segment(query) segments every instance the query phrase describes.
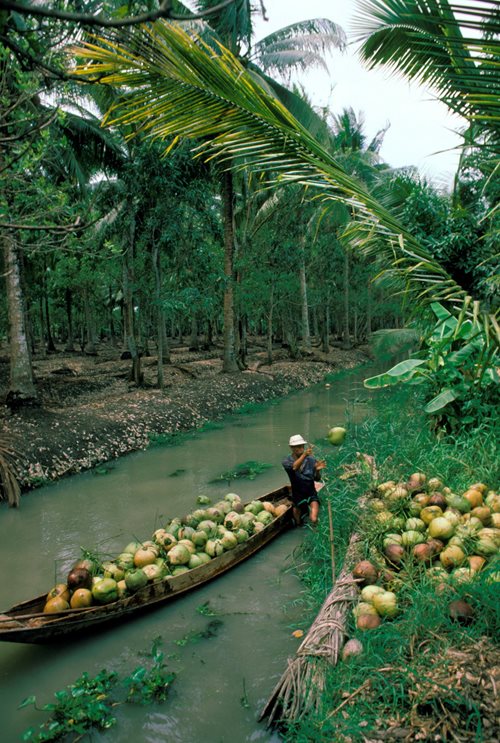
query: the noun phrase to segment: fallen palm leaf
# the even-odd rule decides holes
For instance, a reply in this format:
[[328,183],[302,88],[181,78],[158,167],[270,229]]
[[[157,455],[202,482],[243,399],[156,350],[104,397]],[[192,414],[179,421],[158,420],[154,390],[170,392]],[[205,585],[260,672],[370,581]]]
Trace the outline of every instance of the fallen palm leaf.
[[325,685],[326,671],[329,665],[336,665],[346,637],[346,627],[349,609],[358,596],[358,589],[349,567],[358,559],[358,548],[360,541],[357,534],[352,534],[346,556],[345,565],[336,582],[333,589],[323,604],[309,631],[300,646],[294,659],[288,661],[288,666],[272,693],[259,718],[261,720],[267,717],[269,727],[279,720],[289,722],[301,720],[309,711],[318,708]]

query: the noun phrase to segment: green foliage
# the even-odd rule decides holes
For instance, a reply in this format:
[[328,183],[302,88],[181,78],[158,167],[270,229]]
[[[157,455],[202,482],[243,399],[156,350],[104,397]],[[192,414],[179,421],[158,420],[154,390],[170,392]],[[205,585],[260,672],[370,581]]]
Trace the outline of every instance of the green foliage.
[[[23,740],[38,743],[65,739],[76,741],[86,734],[91,734],[92,730],[105,730],[115,725],[117,720],[113,712],[114,708],[124,703],[148,704],[164,701],[175,678],[175,674],[167,670],[163,652],[160,650],[161,638],[156,638],[148,655],[151,660],[150,668],[142,665],[135,668],[129,676],[121,679],[117,673],[103,670],[94,677],[85,672],[72,684],[65,689],[55,693],[55,701],[38,708],[35,695],[26,699],[20,704],[19,709],[32,705],[38,710],[51,713],[49,718],[38,730],[31,728],[24,733]],[[119,689],[125,689],[127,696],[123,699]]]
[[494,209],[499,197],[498,188],[494,186],[495,179],[491,180],[491,167],[480,150],[471,150],[462,158],[457,176],[455,194],[451,196],[440,192],[424,179],[412,173],[398,174],[394,183],[406,193],[401,213],[401,220],[411,232],[442,264],[456,281],[477,299],[481,299],[491,306],[497,304],[496,287],[488,279],[498,273],[498,253],[495,246],[494,234],[498,232],[498,217]]
[[426,400],[424,411],[434,417],[433,426],[449,431],[487,426],[494,427],[497,416],[496,412],[499,400],[498,351],[493,341],[488,338],[480,324],[465,317],[465,310],[459,318],[454,317],[440,303],[433,303],[432,309],[437,319],[436,326],[424,337],[424,348],[413,357],[399,363],[384,373],[364,380],[365,387],[373,389],[401,383],[424,385]]

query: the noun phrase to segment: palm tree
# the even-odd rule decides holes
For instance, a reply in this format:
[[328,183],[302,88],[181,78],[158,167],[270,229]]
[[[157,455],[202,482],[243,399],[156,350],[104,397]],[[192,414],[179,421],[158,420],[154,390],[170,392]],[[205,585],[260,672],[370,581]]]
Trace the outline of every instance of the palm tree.
[[[161,22],[155,25],[107,35],[92,44],[83,44],[75,52],[83,59],[77,73],[105,84],[126,87],[128,92],[121,110],[109,112],[105,123],[139,123],[141,132],[160,140],[172,135],[205,140],[197,148],[198,154],[217,158],[226,165],[250,168],[258,173],[272,172],[271,181],[282,183],[300,183],[324,203],[325,208],[341,200],[355,217],[347,231],[351,246],[383,263],[389,278],[412,295],[419,305],[440,300],[454,313],[471,314],[465,291],[449,276],[436,259],[413,238],[387,208],[342,168],[339,164],[275,97],[271,96],[228,50],[220,46],[217,54],[201,40],[176,25]],[[500,329],[494,317],[484,315],[480,319],[492,338],[500,339]],[[476,304],[474,316],[481,316]]]
[[[228,6],[210,15],[209,20],[210,26],[205,29],[204,36],[212,44],[220,42],[263,84],[287,105],[293,105],[296,115],[301,112],[311,117],[311,109],[299,98],[290,91],[277,83],[271,76],[279,76],[288,80],[292,71],[309,69],[318,65],[326,68],[323,54],[332,48],[345,46],[345,35],[341,28],[327,19],[314,19],[296,23],[273,33],[253,44],[253,17],[256,13],[265,14],[261,5],[258,10],[250,0],[236,0]],[[223,371],[230,372],[238,370],[238,357],[243,364],[244,360],[236,350],[234,295],[234,263],[237,250],[237,230],[235,222],[235,209],[237,185],[232,171],[225,169],[221,179],[221,192],[223,209],[225,258],[224,265],[225,282],[224,303],[224,342]],[[195,4],[197,11],[206,11],[218,4],[218,0],[198,0]]]
[[[380,150],[389,124],[377,132],[374,138],[368,143],[364,131],[364,118],[362,114],[357,115],[351,107],[346,107],[337,115],[331,116],[332,145],[338,161],[347,173],[355,177],[367,188],[372,190],[380,173],[385,173],[388,167],[380,163]],[[350,298],[351,253],[348,240],[342,240],[343,229],[349,220],[349,215],[344,213],[344,219],[340,221],[337,231],[337,240],[342,245],[344,258],[343,282],[344,298],[344,313],[343,344],[344,348],[351,348],[350,331]]]

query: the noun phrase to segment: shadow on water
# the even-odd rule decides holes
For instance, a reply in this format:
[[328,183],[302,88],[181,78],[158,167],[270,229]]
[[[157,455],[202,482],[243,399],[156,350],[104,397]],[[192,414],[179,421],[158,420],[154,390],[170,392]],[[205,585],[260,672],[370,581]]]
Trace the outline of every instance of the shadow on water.
[[[166,660],[178,674],[170,696],[162,705],[143,707],[124,705],[117,711],[118,725],[101,735],[92,733],[92,741],[121,742],[125,740],[231,743],[238,741],[278,741],[256,718],[301,641],[291,634],[302,618],[301,585],[291,568],[291,556],[303,538],[302,530],[289,530],[229,573],[159,609],[110,629],[56,646],[26,646],[0,643],[0,710],[2,714],[2,741],[17,741],[28,727],[40,725],[46,718],[32,708],[16,709],[25,698],[36,695],[40,705],[52,701],[53,693],[74,682],[85,671],[93,676],[104,668],[126,675],[140,662],[139,653],[149,652],[155,639],[161,636]],[[367,375],[365,370],[291,395],[280,402],[243,414],[169,447],[156,446],[113,463],[98,476],[89,472],[60,482],[25,497],[19,510],[0,509],[2,521],[0,607],[6,608],[50,588],[64,578],[83,547],[112,557],[134,538],[145,539],[166,519],[185,514],[196,507],[199,496],[215,501],[231,490],[247,500],[281,486],[285,481],[280,461],[288,454],[288,437],[296,432],[313,442],[323,442],[329,427],[363,418],[369,409],[361,381]],[[219,476],[249,462],[270,463],[253,478],[221,480]],[[203,635],[214,618],[221,622],[210,636]],[[200,607],[209,607],[214,616],[207,616]]]

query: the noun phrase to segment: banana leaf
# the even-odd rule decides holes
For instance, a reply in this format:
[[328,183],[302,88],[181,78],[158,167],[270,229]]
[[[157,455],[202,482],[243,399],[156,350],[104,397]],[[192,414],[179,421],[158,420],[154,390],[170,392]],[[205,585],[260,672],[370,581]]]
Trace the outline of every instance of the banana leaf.
[[428,403],[427,403],[423,410],[427,413],[434,413],[446,407],[446,405],[455,400],[459,397],[459,391],[448,388],[443,390]]
[[365,379],[364,384],[365,388],[374,389],[381,388],[397,384],[411,379],[414,375],[418,373],[418,367],[428,363],[423,359],[408,359],[397,364],[386,372],[376,376]]

